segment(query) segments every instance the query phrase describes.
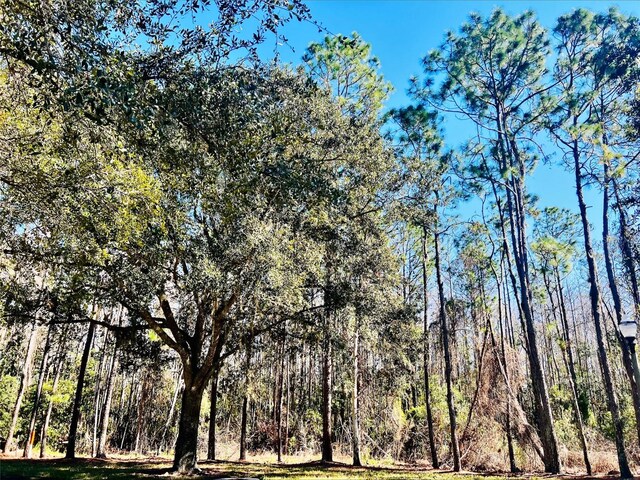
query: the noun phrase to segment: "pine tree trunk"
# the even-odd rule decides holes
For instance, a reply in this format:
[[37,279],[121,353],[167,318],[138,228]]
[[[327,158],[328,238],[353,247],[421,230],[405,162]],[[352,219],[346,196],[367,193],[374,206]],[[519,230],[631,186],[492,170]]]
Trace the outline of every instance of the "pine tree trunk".
[[216,461],[216,433],[217,411],[218,382],[219,378],[220,366],[215,366],[211,380],[210,408],[208,442],[208,450],[207,457],[209,461]]
[[[604,165],[603,194],[603,250],[609,288],[612,296],[617,324],[619,325],[623,320],[622,304],[617,282],[615,277],[613,264],[609,247],[609,184],[611,180],[608,163],[605,160]],[[632,401],[636,420],[636,433],[640,443],[640,386],[636,381],[636,377],[633,362],[633,355],[626,340],[617,331],[621,346],[623,365],[626,372],[632,397]]]
[[102,411],[102,415],[98,437],[98,441],[96,453],[96,458],[107,458],[106,451],[106,445],[110,413],[114,387],[117,367],[117,356],[118,348],[117,343],[114,347],[109,369],[109,375],[106,390],[106,395]]
[[615,432],[615,441],[621,478],[632,478],[625,450],[623,428],[613,384],[602,331],[601,310],[601,301],[596,262],[591,240],[590,226],[587,215],[587,207],[583,197],[582,178],[578,140],[573,141],[573,154],[576,191],[583,228],[585,251],[589,272],[590,295],[591,311],[593,317],[596,335],[598,358],[600,364],[607,401]]
[[36,344],[36,324],[34,320],[32,325],[27,346],[27,351],[25,357],[23,368],[21,373],[20,382],[18,393],[14,406],[14,408],[7,438],[4,446],[3,453],[7,453],[12,449],[13,437],[19,416],[21,406],[24,395],[30,382],[31,368],[31,364]]
[[[53,402],[51,399],[48,403],[47,409],[43,423],[41,428],[40,443],[40,449],[39,458],[45,458],[46,446],[47,434],[51,416],[53,407]],[[61,360],[56,364],[54,378],[52,386],[52,396],[56,393],[60,375],[60,373],[62,370],[62,362]]]
[[[548,393],[547,385],[539,354],[532,302],[532,294],[529,275],[529,266],[526,242],[526,230],[524,204],[525,198],[523,178],[511,178],[511,188],[507,189],[507,196],[512,246],[519,283],[519,303],[522,310],[532,385],[537,424],[540,432],[544,453],[545,473],[560,473],[561,468],[557,443]],[[515,163],[522,175],[521,161],[516,159]],[[513,145],[512,150],[518,152]]]
[[[502,359],[504,365],[506,387],[509,388],[509,368],[506,355],[505,336],[505,330],[507,330],[503,325],[508,321],[508,315],[503,315],[503,300],[500,293],[500,283],[496,274],[496,281],[498,285],[498,318],[500,330],[500,343]],[[511,395],[507,393],[507,402],[505,420],[505,428],[507,440],[508,454],[510,469],[510,473],[516,473],[518,469],[516,464],[513,443],[513,436],[511,424],[512,408],[512,402]]]
[[360,435],[359,418],[358,399],[359,393],[358,384],[359,374],[358,370],[359,356],[359,325],[357,325],[354,337],[353,370],[353,385],[352,402],[353,448],[353,466],[362,466],[360,456]]
[[282,411],[283,405],[284,383],[284,372],[285,350],[285,343],[283,339],[281,347],[280,360],[280,364],[278,369],[277,386],[276,411],[277,447],[277,462],[282,463],[282,451],[283,447],[282,436]]
[[[520,318],[525,336],[526,349],[528,356],[537,424],[540,432],[544,453],[545,472],[558,474],[561,470],[558,447],[545,377],[542,367],[537,343],[532,303],[533,299],[529,275],[529,265],[526,236],[527,232],[525,219],[526,215],[525,209],[526,195],[524,183],[526,175],[526,167],[516,141],[509,132],[503,105],[496,105],[495,114],[499,166],[502,171],[514,170],[508,178],[508,184],[505,189],[507,204],[506,216],[509,222],[512,252],[519,282],[519,292],[516,288],[515,279],[512,275],[513,286],[520,313]],[[504,217],[501,215],[505,247],[507,247],[506,235],[504,231]],[[509,259],[507,248],[507,261]]]
[[446,303],[441,271],[439,237],[439,232],[435,232],[434,237],[435,261],[437,282],[439,295],[439,312],[442,336],[445,366],[445,378],[447,390],[447,403],[449,415],[451,451],[453,459],[453,469],[456,473],[461,469],[459,448],[457,434],[457,424],[455,408],[453,396],[452,373],[452,367],[449,346],[449,332],[446,313]]
[[248,393],[249,393],[249,374],[251,363],[252,340],[247,341],[244,377],[245,381],[242,405],[241,418],[240,447],[240,454],[239,461],[246,461],[247,423]]
[[165,424],[163,430],[158,449],[159,452],[165,448],[165,442],[166,436],[173,422],[175,409],[178,397],[181,392],[182,382],[182,378],[180,373],[178,373],[174,393],[170,407]]
[[332,424],[331,426],[332,415],[332,348],[329,330],[330,326],[330,312],[328,308],[325,317],[325,328],[322,352],[322,421],[323,425],[322,436],[322,462],[333,462],[332,439]]
[[[588,453],[588,446],[584,430],[584,424],[578,401],[579,397],[577,378],[571,338],[569,327],[565,300],[558,270],[556,266],[555,271],[556,289],[558,300],[560,307],[560,323],[562,326],[562,337],[565,344],[564,351],[567,354],[563,356],[569,375],[569,382],[572,395],[572,404],[574,412],[574,418],[578,431],[578,435],[583,453],[583,459],[588,476],[592,474],[592,469]],[[549,294],[551,297],[551,292],[549,289]]]
[[422,267],[423,321],[423,363],[424,379],[425,397],[429,443],[432,467],[435,469],[439,468],[439,462],[437,454],[437,449],[435,444],[433,416],[431,403],[429,370],[429,353],[430,349],[429,338],[428,311],[428,282],[427,265],[428,253],[426,244],[427,240],[427,232],[426,227],[423,227],[422,250],[423,250]]
[[35,439],[36,423],[44,381],[49,364],[49,359],[51,335],[51,327],[49,327],[41,362],[35,398],[30,420],[29,428],[27,434],[27,438],[23,454],[23,458],[31,458],[32,454],[32,449]]

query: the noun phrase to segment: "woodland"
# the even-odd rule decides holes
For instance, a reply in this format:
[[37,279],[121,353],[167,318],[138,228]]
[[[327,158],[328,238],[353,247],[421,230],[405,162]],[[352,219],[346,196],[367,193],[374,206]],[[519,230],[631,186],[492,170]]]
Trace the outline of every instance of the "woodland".
[[[634,328],[640,320],[640,88],[640,20],[614,9],[600,13],[576,8],[545,29],[533,12],[472,14],[462,26],[450,25],[438,48],[424,52],[419,76],[408,79],[410,103],[399,109],[384,106],[393,87],[383,76],[371,46],[355,32],[311,43],[295,65],[262,55],[264,44],[285,43],[285,24],[316,21],[303,0],[0,0],[0,449],[0,470],[17,475],[38,464],[55,470],[59,464],[34,459],[95,459],[157,458],[176,474],[198,474],[207,462],[267,460],[271,465],[251,472],[269,478],[278,464],[315,460],[319,466],[401,466],[422,471],[609,474],[628,479],[640,471],[640,386]],[[540,165],[568,175],[573,208],[543,206],[528,183]],[[467,139],[457,146],[447,141],[453,117],[466,125]]]

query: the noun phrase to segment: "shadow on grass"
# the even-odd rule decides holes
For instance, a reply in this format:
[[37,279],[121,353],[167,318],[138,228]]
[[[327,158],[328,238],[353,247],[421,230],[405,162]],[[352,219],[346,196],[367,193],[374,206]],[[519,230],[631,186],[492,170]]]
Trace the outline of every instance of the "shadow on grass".
[[612,480],[618,477],[613,475],[593,477],[581,475],[566,475],[558,476],[539,474],[528,474],[513,476],[505,473],[463,472],[455,474],[446,470],[434,470],[425,466],[402,465],[394,466],[374,466],[356,467],[343,463],[317,461],[293,464],[269,464],[229,461],[199,461],[200,474],[188,476],[173,475],[170,471],[171,464],[169,460],[160,458],[134,459],[91,459],[83,458],[71,460],[65,459],[36,459],[28,460],[0,456],[0,480],[49,479],[53,480],[144,479],[184,479],[211,480],[225,478],[257,478],[263,480],[309,480],[313,479],[336,480],[362,479],[367,480],[452,480],[455,476],[462,479],[515,478],[526,480],[543,479],[582,480],[593,478],[600,480]]

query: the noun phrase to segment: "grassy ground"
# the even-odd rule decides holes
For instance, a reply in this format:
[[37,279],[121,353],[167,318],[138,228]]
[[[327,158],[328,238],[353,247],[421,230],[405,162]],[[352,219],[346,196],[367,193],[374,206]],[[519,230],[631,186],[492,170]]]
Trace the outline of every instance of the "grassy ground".
[[[257,463],[219,462],[213,463],[203,462],[199,464],[203,476],[189,478],[207,479],[236,478],[257,478],[263,480],[349,480],[353,479],[376,480],[491,480],[505,477],[466,473],[454,474],[448,472],[436,471],[422,467],[378,467],[356,468],[341,464],[326,466],[315,463],[280,465]],[[166,459],[139,459],[133,460],[117,459],[107,460],[81,459],[70,461],[61,459],[47,460],[26,460],[4,457],[0,457],[0,480],[47,479],[69,480],[128,479],[166,479],[169,475],[168,471],[170,464]],[[526,480],[533,480],[540,477],[526,476]],[[574,479],[578,477],[563,477]],[[604,479],[608,477],[598,477]]]

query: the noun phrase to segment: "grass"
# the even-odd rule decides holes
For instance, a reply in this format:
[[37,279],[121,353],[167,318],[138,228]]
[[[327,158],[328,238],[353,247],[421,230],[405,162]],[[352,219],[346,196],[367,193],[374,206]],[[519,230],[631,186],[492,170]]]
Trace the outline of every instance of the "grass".
[[[507,477],[464,473],[454,474],[450,472],[432,470],[425,467],[415,466],[366,467],[357,468],[342,464],[323,465],[316,462],[283,465],[260,463],[226,462],[201,462],[202,476],[185,477],[193,479],[248,478],[257,478],[263,480],[347,480],[355,479],[372,480],[492,480]],[[11,457],[0,457],[0,480],[49,479],[63,480],[146,479],[186,478],[177,476],[169,476],[170,461],[160,458],[142,459],[112,459],[108,460],[80,459],[72,461],[61,459],[33,460],[24,460]],[[536,480],[536,476],[525,476],[526,480]],[[598,477],[602,479],[615,477]],[[579,478],[566,476],[572,479]]]
[[[446,472],[435,471],[420,467],[372,467],[356,468],[342,464],[323,465],[316,463],[285,465],[231,462],[202,462],[198,465],[202,470],[202,476],[189,478],[210,479],[234,477],[247,478],[258,478],[262,480],[346,480],[353,479],[376,480],[450,480],[454,477],[461,477],[465,480],[489,480],[501,478],[481,475],[467,474],[456,475]],[[62,459],[44,460],[25,460],[5,457],[0,459],[0,480],[47,479],[74,480],[123,479],[167,479],[170,464],[166,459],[111,460],[79,459],[72,461]],[[182,477],[170,476],[177,479]]]

